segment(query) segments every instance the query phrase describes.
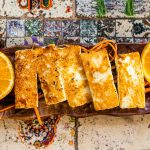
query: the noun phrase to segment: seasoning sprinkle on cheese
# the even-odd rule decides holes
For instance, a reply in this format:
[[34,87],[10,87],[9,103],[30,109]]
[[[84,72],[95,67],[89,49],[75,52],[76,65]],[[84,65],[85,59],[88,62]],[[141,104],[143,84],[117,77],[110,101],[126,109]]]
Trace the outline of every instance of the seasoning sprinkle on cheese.
[[82,52],[81,57],[83,64],[83,65],[88,81],[89,85],[93,100],[93,102],[95,110],[101,110],[110,109],[118,106],[119,104],[118,96],[116,90],[116,88],[114,82],[108,55],[107,51],[105,49],[97,52],[92,51],[88,53],[83,53]]
[[34,50],[20,50],[15,53],[15,60],[16,58],[15,65],[15,107],[18,108],[33,108],[38,106],[38,100],[37,83],[37,78],[36,67],[36,63],[35,61],[37,57],[33,51]]
[[62,48],[58,48],[59,54],[60,54],[60,58],[57,62],[57,67],[58,67],[63,78],[65,90],[67,97],[68,102],[71,107],[75,107],[83,105],[87,103],[91,100],[91,95],[88,84],[82,64],[82,62],[79,55],[81,51],[81,47],[72,45],[73,46],[69,46]]
[[[60,74],[56,65],[56,61],[58,60],[59,56],[54,45],[51,45],[43,49],[43,54],[38,57],[37,62],[37,70],[38,74],[41,84],[41,88],[43,91],[46,102],[46,104],[50,105],[52,104],[56,104],[60,102],[62,102],[66,100],[66,94],[65,96],[64,86],[62,80],[62,78]],[[39,49],[37,49],[37,51],[42,51]]]
[[140,55],[138,52],[134,52],[132,53],[126,54],[122,54],[118,55],[118,62],[116,62],[117,66],[118,77],[118,88],[120,103],[120,107],[123,108],[144,108],[145,106],[145,93],[144,82],[144,78],[141,61],[140,59]]

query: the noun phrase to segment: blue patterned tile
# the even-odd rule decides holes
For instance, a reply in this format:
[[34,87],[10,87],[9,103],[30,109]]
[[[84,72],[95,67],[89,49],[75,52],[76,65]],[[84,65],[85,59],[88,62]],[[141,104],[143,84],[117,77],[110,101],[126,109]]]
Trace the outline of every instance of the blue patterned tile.
[[7,38],[6,42],[6,46],[9,47],[18,45],[21,46],[19,45],[24,45],[24,38]]
[[7,36],[10,37],[24,37],[25,35],[25,33],[24,20],[14,19],[10,19],[12,20],[7,20]]
[[40,37],[33,36],[29,37],[25,37],[24,41],[24,45],[33,45],[34,44],[39,46],[43,46],[44,45],[44,41],[43,37]]
[[61,42],[59,38],[55,37],[54,38],[50,37],[44,37],[44,45],[55,44],[61,44]]
[[97,21],[95,20],[80,20],[80,36],[97,36]]
[[80,35],[80,29],[79,25],[80,27],[80,22],[78,21],[74,21],[76,20],[72,21],[66,20],[62,22],[62,32],[64,37],[69,37],[67,36],[72,37],[76,37]]
[[134,42],[133,38],[119,37],[121,38],[117,37],[116,39],[117,43],[134,43]]
[[61,35],[62,26],[62,22],[61,21],[57,21],[45,20],[44,23],[44,36],[57,37],[61,36],[62,34]]
[[80,44],[80,37],[64,37],[63,42],[63,43],[70,44]]
[[97,24],[98,36],[108,38],[114,37],[115,35],[115,27],[116,23],[115,25],[115,20],[111,19],[101,19],[103,20],[99,20]]
[[134,43],[147,43],[148,39],[146,38],[134,38]]
[[116,37],[133,37],[133,23],[131,19],[117,19],[116,22]]
[[43,24],[42,20],[36,19],[29,19],[31,20],[26,20],[25,22],[25,26],[26,36],[42,36],[43,34]]
[[6,37],[6,19],[0,19],[0,37]]
[[142,19],[144,20],[139,19],[137,20],[135,20],[134,23],[133,27],[134,37],[150,37],[150,19]]
[[80,39],[80,43],[86,45],[93,45],[97,43],[97,38],[95,37],[81,37]]

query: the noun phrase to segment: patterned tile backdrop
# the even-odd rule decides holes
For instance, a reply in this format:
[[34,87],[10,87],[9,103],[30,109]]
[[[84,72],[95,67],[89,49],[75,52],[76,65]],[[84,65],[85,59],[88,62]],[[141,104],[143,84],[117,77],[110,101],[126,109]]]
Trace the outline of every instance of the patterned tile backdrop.
[[[51,43],[59,44],[66,43],[96,44],[102,38],[106,38],[115,40],[119,43],[145,43],[150,41],[150,0],[52,0],[53,6],[47,10],[40,7],[39,6],[38,0],[30,0],[32,8],[29,10],[26,8],[21,10],[20,6],[27,6],[27,0],[0,0],[0,48],[13,46],[16,45],[32,45],[33,43],[41,46],[50,44]],[[44,120],[44,125],[40,126],[36,120],[23,122],[22,121],[8,120],[4,120],[0,121],[0,143],[1,145],[0,150],[25,150],[29,149],[32,150],[38,148],[42,149],[61,150],[114,150],[118,149],[122,150],[126,150],[134,149],[132,150],[150,149],[150,142],[149,115],[145,116],[120,118],[98,116],[100,117],[92,117],[80,119],[64,116],[50,116]],[[137,137],[141,134],[143,135],[143,139]],[[44,0],[44,4],[48,2],[48,0]]]

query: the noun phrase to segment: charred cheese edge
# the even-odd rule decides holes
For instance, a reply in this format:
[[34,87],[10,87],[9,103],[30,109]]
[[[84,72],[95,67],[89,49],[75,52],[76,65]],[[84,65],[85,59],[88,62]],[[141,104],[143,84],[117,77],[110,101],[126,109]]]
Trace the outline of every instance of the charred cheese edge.
[[133,53],[126,54],[122,54],[118,55],[118,62],[116,62],[117,66],[118,78],[117,76],[118,84],[118,90],[120,103],[120,107],[123,108],[144,108],[145,106],[145,91],[144,82],[144,78],[141,61],[140,56],[141,55],[137,52],[131,52]]
[[94,106],[95,110],[101,110],[110,109],[118,106],[119,104],[118,95],[116,91],[116,87],[115,86],[111,69],[111,67],[107,51],[106,50],[102,50],[97,52],[83,53],[82,52],[81,57],[83,64],[83,65],[88,81],[90,89],[92,96]]
[[[45,48],[36,49],[37,52],[38,50],[37,54],[41,54],[40,55],[37,60],[37,70],[39,79],[41,84],[41,88],[44,94],[44,99],[45,97],[46,104],[50,105],[55,104],[62,102],[66,100],[66,96],[63,83],[62,80],[61,74],[60,74],[56,65],[56,61],[58,60],[59,56],[54,45],[52,45]],[[41,50],[42,49],[44,50]]]
[[36,64],[35,59],[36,61],[36,56],[33,51],[34,50],[18,50],[20,51],[16,51],[15,56],[15,107],[18,108],[33,108],[38,106],[38,100],[37,83],[37,77],[36,68]]
[[69,46],[62,48],[58,48],[59,54],[60,54],[60,58],[57,62],[57,65],[63,78],[65,90],[68,102],[71,107],[75,107],[83,105],[87,103],[91,100],[91,95],[88,84],[87,80],[82,64],[82,62],[79,55],[81,51],[81,47],[72,45],[73,46]]

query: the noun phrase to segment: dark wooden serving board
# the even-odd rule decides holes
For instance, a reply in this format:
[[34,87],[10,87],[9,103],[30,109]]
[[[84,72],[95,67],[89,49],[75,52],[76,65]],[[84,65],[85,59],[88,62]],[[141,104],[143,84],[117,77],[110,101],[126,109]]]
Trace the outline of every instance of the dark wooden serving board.
[[[93,107],[93,104],[87,104],[81,107],[76,108],[72,109],[74,108],[69,107],[67,102],[63,102],[59,104],[50,106],[46,105],[44,99],[40,100],[39,101],[39,111],[41,116],[44,117],[48,116],[52,114],[67,115],[77,117],[84,117],[96,115],[106,115],[121,116],[138,115],[142,114],[146,114],[150,113],[150,93],[147,93],[146,96],[146,107],[143,109],[120,109],[119,107],[117,108],[112,109],[103,111],[95,111]],[[26,120],[32,119],[36,117],[33,109],[15,109],[13,108],[9,110],[2,113],[0,113],[1,118],[5,119],[8,118],[12,118]],[[127,53],[135,51],[139,51],[141,53],[145,45],[143,44],[118,44],[118,53]],[[5,49],[0,50],[1,51],[5,53],[11,60],[14,64],[14,55],[16,50],[25,49],[30,47],[19,46],[21,47],[13,47]],[[15,99],[14,95],[13,90],[12,91],[7,97],[0,101],[0,109],[15,103]]]

